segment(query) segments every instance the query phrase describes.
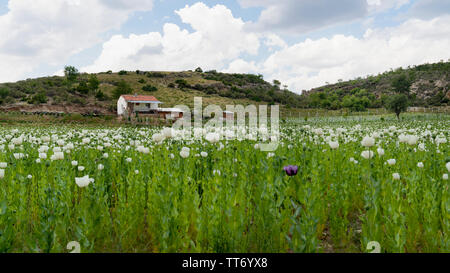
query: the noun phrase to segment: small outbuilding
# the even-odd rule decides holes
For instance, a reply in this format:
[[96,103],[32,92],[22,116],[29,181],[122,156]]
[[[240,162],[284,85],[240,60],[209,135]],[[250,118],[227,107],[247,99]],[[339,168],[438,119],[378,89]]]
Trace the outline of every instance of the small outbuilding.
[[181,109],[177,108],[159,108],[158,111],[159,117],[166,119],[178,119],[183,118],[183,116],[184,112]]
[[228,120],[234,120],[234,112],[228,111],[223,111],[223,119]]

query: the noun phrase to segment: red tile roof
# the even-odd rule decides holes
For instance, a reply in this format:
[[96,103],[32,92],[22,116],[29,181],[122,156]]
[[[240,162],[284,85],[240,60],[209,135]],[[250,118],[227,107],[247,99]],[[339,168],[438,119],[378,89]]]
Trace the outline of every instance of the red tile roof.
[[138,96],[132,95],[122,95],[122,97],[127,101],[131,101],[129,102],[136,101],[146,101],[155,102],[159,102],[157,98],[153,96],[137,95]]

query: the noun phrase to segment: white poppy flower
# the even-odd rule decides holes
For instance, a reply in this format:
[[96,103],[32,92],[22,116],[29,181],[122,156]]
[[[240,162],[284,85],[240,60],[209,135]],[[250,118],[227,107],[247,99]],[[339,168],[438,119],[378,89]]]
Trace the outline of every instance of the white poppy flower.
[[385,153],[384,149],[380,148],[379,149],[378,147],[377,152],[380,156],[383,156]]
[[389,159],[388,161],[387,159],[387,163],[392,166],[393,164],[394,166],[396,164],[396,160],[394,159]]
[[330,141],[329,144],[330,148],[333,149],[337,149],[339,146],[339,142],[337,141]]
[[375,139],[373,137],[368,136],[364,137],[360,144],[365,147],[370,147],[374,146],[375,142]]
[[78,178],[75,178],[75,181],[77,185],[81,188],[86,187],[91,183],[91,181],[88,175],[86,175],[86,176]]
[[363,151],[361,154],[361,155],[363,158],[368,159],[372,158],[374,155],[375,154],[371,151]]

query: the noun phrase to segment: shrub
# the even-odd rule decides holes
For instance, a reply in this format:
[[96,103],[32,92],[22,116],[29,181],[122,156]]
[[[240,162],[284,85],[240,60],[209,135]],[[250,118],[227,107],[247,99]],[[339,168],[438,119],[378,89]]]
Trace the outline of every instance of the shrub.
[[95,95],[96,99],[98,99],[100,101],[104,101],[108,99],[107,95],[105,95],[100,89]]
[[118,72],[118,75],[127,75],[127,71],[123,70],[122,70]]
[[150,92],[154,92],[158,90],[157,87],[150,85],[146,85],[142,87],[142,90],[145,91]]
[[122,80],[121,81],[117,83],[117,87],[114,89],[113,94],[114,98],[117,99],[121,96],[121,95],[126,94],[132,93],[132,89],[131,87],[126,81]]
[[38,104],[45,103],[47,102],[47,98],[44,92],[38,92],[40,93],[36,94],[33,96],[31,98],[28,102],[31,104]]
[[86,82],[87,81],[81,81],[78,86],[76,90],[80,93],[83,94],[88,94],[89,92],[89,88]]
[[0,88],[0,98],[5,99],[9,94],[9,89],[5,88],[7,87],[4,87]]
[[184,88],[188,88],[189,86],[189,85],[186,80],[182,79],[178,79],[174,82],[179,86],[177,87],[181,89]]
[[88,86],[89,90],[95,91],[96,90],[99,88],[100,82],[95,74],[91,74],[93,75],[90,75],[88,82]]

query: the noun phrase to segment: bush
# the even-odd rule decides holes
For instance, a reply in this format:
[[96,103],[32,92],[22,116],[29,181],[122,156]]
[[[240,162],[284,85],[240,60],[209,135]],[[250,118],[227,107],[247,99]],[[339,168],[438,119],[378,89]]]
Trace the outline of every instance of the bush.
[[89,92],[89,88],[86,82],[87,81],[81,81],[78,86],[76,90],[80,93],[83,94],[88,94]]
[[189,85],[186,80],[182,79],[178,79],[174,82],[179,86],[177,87],[181,89],[185,88],[188,88],[189,86]]
[[0,98],[5,99],[9,94],[9,89],[8,89],[4,87],[0,88]]
[[127,71],[123,70],[122,70],[118,72],[118,75],[127,75]]
[[91,74],[93,75],[90,75],[88,82],[88,86],[89,90],[94,91],[98,89],[100,84],[100,82],[95,74]]
[[196,90],[203,91],[204,89],[204,88],[201,84],[197,83],[198,84],[195,84],[192,88]]
[[47,102],[47,98],[44,92],[39,92],[39,93],[31,97],[31,98],[28,102],[31,104],[38,104],[45,103]]
[[76,97],[71,97],[69,100],[69,102],[75,104],[82,105],[86,104],[86,101],[80,98]]
[[132,93],[132,89],[131,87],[126,81],[122,80],[121,81],[117,83],[117,87],[114,89],[113,94],[114,98],[116,99],[120,98],[121,95],[128,94]]
[[98,99],[100,101],[104,101],[108,99],[108,98],[100,89],[95,95],[96,99]]
[[145,91],[150,92],[154,92],[158,90],[157,87],[155,87],[151,85],[144,85],[146,86],[142,87],[142,90]]
[[144,79],[140,79],[140,80],[137,81],[142,84],[146,82]]
[[175,88],[175,84],[173,83],[169,83],[168,86],[170,88]]

